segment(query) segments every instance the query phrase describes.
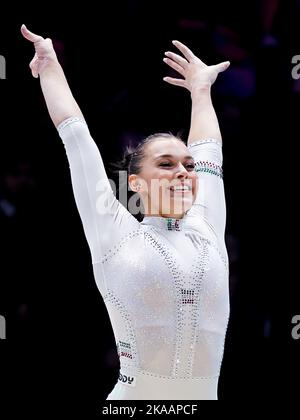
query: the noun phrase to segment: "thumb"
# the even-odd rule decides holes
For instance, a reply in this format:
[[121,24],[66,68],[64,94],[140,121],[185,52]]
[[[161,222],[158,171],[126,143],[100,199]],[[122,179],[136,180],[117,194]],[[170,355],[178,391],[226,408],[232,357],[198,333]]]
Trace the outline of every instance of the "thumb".
[[215,67],[219,74],[220,71],[221,72],[225,71],[230,65],[230,62],[229,61],[225,61],[225,62],[220,63],[216,65],[215,66]]
[[25,38],[30,41],[34,43],[38,42],[43,40],[44,38],[40,36],[35,34],[28,30],[26,26],[23,24],[21,27],[21,32],[24,37]]

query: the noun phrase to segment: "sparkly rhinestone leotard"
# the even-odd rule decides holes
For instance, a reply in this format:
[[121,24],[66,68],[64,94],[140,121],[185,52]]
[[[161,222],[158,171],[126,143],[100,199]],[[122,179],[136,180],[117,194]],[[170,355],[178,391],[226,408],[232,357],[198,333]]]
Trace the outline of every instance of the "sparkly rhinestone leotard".
[[58,130],[65,146],[70,167],[74,195],[91,253],[95,279],[108,311],[113,329],[120,361],[119,380],[107,399],[163,399],[217,399],[217,388],[229,312],[228,273],[228,262],[224,239],[225,221],[225,204],[222,174],[222,148],[214,139],[199,140],[188,147],[195,161],[199,182],[198,194],[193,206],[182,219],[155,217],[145,217],[140,224],[116,198],[107,177],[100,153],[90,134],[86,123],[78,118],[69,118],[59,125]]

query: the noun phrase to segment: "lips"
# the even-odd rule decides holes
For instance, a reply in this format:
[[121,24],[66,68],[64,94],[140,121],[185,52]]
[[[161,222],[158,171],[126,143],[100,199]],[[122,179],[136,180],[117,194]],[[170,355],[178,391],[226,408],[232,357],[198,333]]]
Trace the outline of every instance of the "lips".
[[190,198],[192,195],[192,189],[190,185],[179,185],[177,186],[172,186],[169,188],[170,192],[170,198],[176,198],[176,197],[181,199],[186,198]]
[[171,191],[176,192],[188,192],[192,190],[191,186],[189,185],[180,185],[178,186],[171,186],[170,189]]

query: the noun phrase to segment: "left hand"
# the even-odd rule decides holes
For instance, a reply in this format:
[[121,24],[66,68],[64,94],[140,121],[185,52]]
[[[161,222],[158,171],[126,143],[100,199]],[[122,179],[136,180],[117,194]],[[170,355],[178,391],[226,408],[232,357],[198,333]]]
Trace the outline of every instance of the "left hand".
[[29,65],[32,72],[33,77],[37,78],[43,69],[53,62],[57,62],[57,57],[53,47],[52,42],[49,38],[45,39],[41,36],[35,34],[28,30],[24,23],[21,28],[22,35],[34,45],[35,50],[35,54]]
[[175,53],[169,51],[165,53],[166,57],[164,57],[163,61],[172,68],[184,77],[184,79],[168,77],[163,77],[165,82],[188,89],[191,93],[199,88],[210,87],[215,81],[219,73],[225,71],[230,65],[229,61],[223,62],[219,64],[208,66],[197,57],[193,53],[191,50],[179,41],[171,41],[177,47],[184,57]]

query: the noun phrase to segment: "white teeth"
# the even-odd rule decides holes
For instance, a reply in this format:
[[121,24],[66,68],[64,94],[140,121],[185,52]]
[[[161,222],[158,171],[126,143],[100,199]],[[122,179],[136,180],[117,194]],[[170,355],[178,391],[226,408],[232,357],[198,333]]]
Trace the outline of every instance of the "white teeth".
[[176,187],[171,187],[172,190],[177,191],[191,190],[191,187],[187,186],[181,186],[183,187],[179,186],[181,187],[178,186],[174,186]]

